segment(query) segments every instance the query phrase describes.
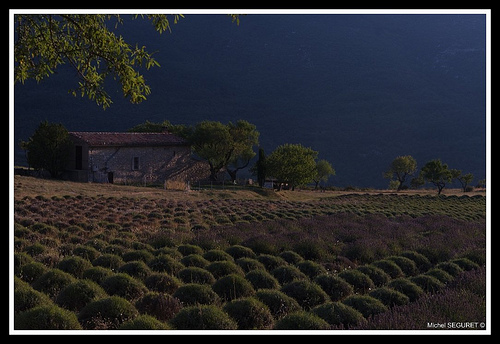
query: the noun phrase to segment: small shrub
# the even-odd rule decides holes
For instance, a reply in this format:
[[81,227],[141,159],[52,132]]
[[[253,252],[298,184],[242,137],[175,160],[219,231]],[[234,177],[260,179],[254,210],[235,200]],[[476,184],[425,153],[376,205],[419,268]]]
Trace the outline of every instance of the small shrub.
[[237,265],[234,262],[230,261],[215,261],[206,266],[206,270],[207,270],[217,279],[230,274],[237,274],[243,276],[244,274],[243,270]]
[[271,274],[277,279],[279,283],[283,285],[291,282],[297,280],[307,279],[307,276],[296,267],[291,265],[284,265],[276,268],[271,271]]
[[13,262],[14,260],[14,273],[18,276],[19,276],[20,270],[23,266],[29,263],[35,262],[35,260],[31,256],[24,252],[15,252]]
[[134,250],[126,252],[122,255],[122,257],[125,262],[134,261],[142,261],[146,263],[146,264],[150,262],[150,261],[154,259],[154,255],[149,251],[145,249],[142,249],[138,250]]
[[271,313],[275,319],[281,318],[287,314],[296,311],[301,310],[301,308],[297,301],[293,298],[278,290],[270,289],[261,289],[256,292],[256,297],[265,304],[267,305]]
[[133,277],[143,280],[148,277],[151,273],[151,269],[142,261],[129,261],[118,268],[117,272],[121,273],[125,273]]
[[196,267],[203,268],[210,264],[210,262],[204,258],[199,254],[191,254],[182,258],[180,262],[185,266],[188,267]]
[[105,254],[111,254],[119,256],[121,259],[121,257],[125,252],[126,248],[120,245],[115,244],[111,244],[107,243],[109,244],[101,251]]
[[312,308],[329,300],[328,295],[322,290],[320,286],[315,283],[305,280],[299,280],[287,284],[282,287],[282,291],[289,296],[294,298],[304,310],[309,310]]
[[109,253],[105,253],[93,260],[92,263],[93,266],[99,266],[107,268],[113,271],[116,271],[120,266],[124,264],[124,263],[123,259],[119,256],[114,254]]
[[437,278],[440,282],[445,283],[449,283],[453,281],[453,279],[455,278],[444,270],[436,267],[429,270],[424,274],[427,275]]
[[[266,235],[258,235],[248,239],[243,242],[243,244],[257,254],[278,254],[278,249],[274,242]],[[265,218],[260,215],[256,215],[257,220],[261,221]]]
[[413,276],[417,274],[419,270],[415,262],[409,258],[402,256],[392,256],[387,258],[388,259],[394,261],[400,268],[405,276]]
[[293,251],[297,252],[300,256],[307,260],[311,260],[316,261],[322,260],[326,258],[326,251],[323,247],[322,243],[312,240],[302,240],[293,245]]
[[341,278],[337,276],[328,274],[321,274],[314,279],[314,282],[318,284],[326,293],[332,301],[337,301],[341,300],[350,295],[354,293],[354,288],[348,282]]
[[179,287],[172,296],[180,300],[182,304],[188,306],[200,304],[205,305],[209,305],[219,303],[219,296],[209,285],[190,283],[192,284],[186,284]]
[[75,313],[52,304],[48,305],[38,306],[17,314],[14,320],[14,328],[17,330],[81,330],[82,328]]
[[56,299],[56,303],[60,306],[72,311],[78,311],[82,308],[88,303],[98,299],[103,298],[108,296],[102,287],[90,280],[82,279],[68,285],[60,291]]
[[451,260],[451,262],[456,264],[460,266],[463,270],[468,271],[472,270],[473,269],[479,268],[479,265],[468,258],[462,257],[463,258],[459,258]]
[[331,327],[328,323],[317,315],[309,312],[302,311],[298,311],[284,316],[284,317],[277,321],[274,327],[275,330],[327,330]]
[[133,319],[139,315],[138,311],[130,302],[123,298],[118,296],[112,296],[91,302],[81,309],[78,315],[78,319],[83,328],[87,330],[112,330],[116,329],[125,322]]
[[147,292],[147,288],[143,283],[127,274],[123,273],[118,273],[104,279],[101,284],[104,290],[110,295],[116,295],[124,298],[130,301],[135,300],[139,298]]
[[35,257],[44,253],[48,250],[46,246],[42,244],[37,242],[38,243],[35,243],[26,247],[25,247],[24,251],[28,254],[33,257]]
[[352,295],[341,301],[345,304],[359,311],[366,319],[370,316],[384,312],[389,309],[379,300],[371,296],[367,295]]
[[256,258],[256,254],[253,251],[253,250],[247,247],[239,245],[235,245],[228,247],[225,251],[229,254],[236,260],[236,259],[244,257],[249,258]]
[[370,277],[360,271],[356,269],[348,269],[339,273],[338,276],[346,281],[353,286],[355,292],[365,293],[369,290],[374,288],[375,286],[374,282],[370,278]]
[[76,278],[80,278],[83,276],[83,272],[89,268],[93,266],[88,260],[78,256],[70,256],[64,258],[58,263],[57,267],[61,270],[71,274]]
[[363,265],[356,268],[356,269],[367,275],[372,280],[376,287],[377,286],[381,286],[386,284],[390,281],[391,277],[383,270],[382,269],[372,265]]
[[265,266],[262,263],[255,259],[246,257],[241,257],[243,258],[238,258],[235,262],[236,264],[242,268],[244,272],[248,272],[252,270],[260,269],[261,270],[265,270]]
[[467,252],[464,256],[464,257],[469,259],[480,266],[485,266],[486,264],[486,256],[487,258],[486,252],[486,248],[482,247],[484,248],[478,248]]
[[280,266],[288,265],[288,263],[282,258],[281,257],[268,254],[262,254],[257,257],[257,260],[263,264],[268,271],[271,271],[276,268]]
[[36,223],[32,225],[31,224],[30,229],[35,233],[39,233],[46,236],[55,236],[58,232],[59,231],[56,227],[42,223]]
[[428,258],[422,254],[415,251],[406,251],[401,253],[401,257],[402,256],[406,257],[414,261],[420,273],[421,272],[422,273],[426,271],[432,267],[432,265]]
[[369,247],[367,247],[365,243],[354,241],[352,243],[349,237],[348,242],[342,249],[341,255],[352,261],[354,261],[362,263],[366,263],[374,260],[376,257],[374,250]]
[[381,287],[371,291],[368,295],[373,297],[379,300],[388,307],[392,307],[398,305],[404,305],[409,303],[409,297],[402,293],[391,288],[385,287]]
[[321,265],[317,263],[310,260],[306,260],[299,262],[296,266],[298,267],[300,271],[312,279],[319,275],[323,273],[326,273],[326,269]]
[[52,304],[52,300],[45,294],[34,289],[26,282],[23,281],[17,277],[14,277],[14,312],[17,313],[22,312],[35,307],[45,305]]
[[73,251],[73,255],[79,256],[90,261],[92,261],[98,257],[101,253],[98,250],[91,246],[83,245],[79,245],[81,246],[77,246]]
[[154,291],[173,294],[182,283],[177,278],[170,275],[166,273],[153,273],[147,277],[144,282],[146,286],[150,291]]
[[288,250],[280,253],[279,256],[285,260],[287,262],[294,265],[304,260],[304,258],[294,251]]
[[237,324],[234,320],[230,318],[228,314],[218,307],[213,305],[199,305],[197,306],[192,306],[181,309],[170,322],[177,330],[233,330],[237,329]]
[[204,253],[204,250],[200,247],[196,245],[188,244],[181,244],[183,245],[179,245],[177,249],[183,256],[187,256],[192,254],[196,254],[201,255]]
[[409,280],[405,278],[398,278],[389,282],[388,287],[392,288],[404,294],[409,297],[410,302],[414,301],[424,294],[423,289],[414,283]]
[[77,279],[71,275],[61,270],[55,268],[49,270],[42,275],[36,280],[32,284],[33,288],[37,290],[45,293],[51,297],[55,297],[63,288],[72,283]]
[[210,285],[214,283],[216,279],[214,277],[210,272],[202,268],[198,267],[191,266],[181,270],[177,275],[180,280],[185,283],[209,284]]
[[347,305],[340,302],[327,302],[312,309],[311,312],[315,314],[324,320],[331,325],[342,325],[347,328],[350,326],[357,325],[366,321],[362,314],[357,310]]
[[425,291],[423,292],[433,293],[441,289],[445,286],[445,284],[435,277],[426,274],[422,274],[420,275],[414,276],[408,279],[412,282],[413,282],[419,286]]
[[211,262],[220,261],[234,261],[233,257],[226,252],[218,249],[213,249],[208,251],[203,254],[203,258]]
[[436,265],[435,268],[441,269],[449,274],[454,277],[458,276],[460,273],[464,271],[458,264],[450,262],[441,262]]
[[148,263],[148,265],[153,271],[160,272],[165,272],[172,275],[176,275],[179,271],[183,269],[185,266],[170,256],[166,254],[160,254],[155,258]]
[[404,276],[404,274],[402,270],[394,261],[387,259],[381,259],[383,260],[378,260],[370,264],[381,269],[387,273],[392,279],[402,277]]
[[132,320],[127,321],[118,327],[118,330],[168,330],[172,328],[170,326],[160,321],[154,317],[149,315],[140,315]]
[[219,279],[212,285],[212,289],[225,301],[230,301],[241,297],[245,297],[252,296],[255,292],[255,291],[250,282],[240,275],[236,274],[229,274]]
[[265,270],[258,269],[250,271],[245,275],[245,279],[249,281],[252,285],[255,290],[262,289],[276,289],[280,287],[279,281]]
[[88,269],[83,272],[82,277],[86,279],[89,279],[99,284],[101,284],[104,279],[114,274],[115,273],[111,270],[100,266],[95,266],[97,267],[92,267]]
[[33,261],[32,261],[18,268],[16,274],[19,277],[24,281],[31,283],[48,271],[48,268],[43,264],[39,262]]
[[271,328],[274,322],[272,315],[268,307],[263,303],[253,297],[249,297],[231,301],[225,304],[223,310],[237,322],[239,330],[263,330]]
[[162,321],[168,321],[173,318],[182,307],[180,300],[166,293],[148,292],[142,297],[136,301],[135,306],[138,311],[142,314],[148,314],[153,316]]
[[164,247],[157,249],[155,252],[155,256],[159,256],[166,255],[176,260],[177,261],[183,258],[183,256],[177,249],[170,247]]

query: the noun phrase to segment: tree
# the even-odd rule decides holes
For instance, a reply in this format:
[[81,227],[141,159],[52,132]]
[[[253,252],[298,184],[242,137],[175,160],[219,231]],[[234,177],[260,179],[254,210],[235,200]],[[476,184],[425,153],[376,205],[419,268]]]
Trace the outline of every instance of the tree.
[[312,182],[317,173],[316,163],[315,159],[319,153],[309,148],[307,148],[299,144],[285,144],[276,148],[266,159],[267,174],[278,179],[279,182],[289,184],[293,191],[296,186],[308,184],[308,183]]
[[451,170],[449,169],[447,164],[443,164],[439,159],[435,159],[428,162],[422,167],[421,172],[422,178],[427,182],[434,184],[438,189],[438,196],[447,184],[452,181],[453,175]]
[[258,159],[254,166],[251,169],[252,175],[256,175],[258,183],[260,187],[263,187],[265,183],[266,175],[267,171],[266,164],[266,156],[263,148],[259,148]]
[[62,124],[55,124],[43,120],[27,142],[21,141],[21,147],[27,151],[27,156],[28,164],[33,168],[37,170],[45,170],[49,172],[52,177],[58,177],[65,168],[72,146],[72,142],[66,129]]
[[191,140],[195,153],[208,162],[210,167],[210,178],[214,181],[218,179],[218,173],[223,170],[229,171],[227,167],[231,164],[232,168],[230,174],[232,178],[236,176],[237,171],[247,166],[250,160],[255,154],[252,147],[258,143],[258,138],[259,134],[254,125],[240,119],[236,124],[232,124],[231,122],[227,125],[214,121],[204,121],[197,124],[194,129]]
[[472,173],[463,174],[461,170],[452,169],[452,174],[454,179],[456,179],[460,182],[463,192],[466,192],[468,186],[472,181],[474,177]]
[[137,125],[129,129],[128,132],[147,132],[160,133],[166,130],[171,133],[181,137],[189,141],[191,138],[193,127],[182,124],[176,125],[171,124],[167,119],[162,122],[158,123],[151,122],[148,120],[145,122]]
[[316,174],[313,179],[315,183],[315,190],[317,190],[320,182],[322,181],[325,182],[329,179],[330,176],[335,175],[335,171],[331,165],[327,160],[321,160],[316,163]]
[[385,177],[390,179],[394,178],[398,181],[397,191],[401,190],[405,187],[404,184],[407,178],[415,173],[417,169],[417,163],[415,159],[409,155],[404,156],[399,156],[393,160],[387,172],[385,172]]
[[[120,15],[88,14],[16,14],[14,18],[14,81],[23,83],[30,78],[38,81],[53,74],[58,66],[68,64],[75,70],[79,80],[78,87],[70,91],[75,95],[87,96],[105,109],[113,103],[104,87],[106,79],[113,78],[120,82],[123,94],[133,103],[141,103],[150,92],[150,87],[146,84],[143,76],[139,71],[138,67],[150,68],[159,65],[151,53],[147,52],[144,46],[133,46],[124,41],[123,37],[111,31],[124,23],[123,19]],[[139,17],[149,19],[158,33],[171,30],[171,22],[177,23],[182,15],[153,14]],[[239,23],[239,16],[230,14],[233,22]],[[140,16],[134,15],[134,19]]]
[[233,140],[234,148],[231,158],[228,162],[226,169],[232,181],[234,182],[238,171],[248,166],[252,158],[256,155],[253,149],[254,146],[258,145],[259,133],[256,129],[256,126],[244,120],[239,120],[234,124],[230,122],[228,124],[229,131]]

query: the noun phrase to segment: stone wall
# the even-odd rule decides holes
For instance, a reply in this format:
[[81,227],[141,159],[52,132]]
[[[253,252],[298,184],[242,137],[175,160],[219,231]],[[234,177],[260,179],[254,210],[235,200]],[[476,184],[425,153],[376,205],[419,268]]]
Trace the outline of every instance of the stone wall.
[[110,182],[124,184],[163,184],[166,180],[179,174],[186,166],[190,160],[190,148],[185,146],[166,146],[161,147],[90,147],[88,155],[88,166],[89,182]]

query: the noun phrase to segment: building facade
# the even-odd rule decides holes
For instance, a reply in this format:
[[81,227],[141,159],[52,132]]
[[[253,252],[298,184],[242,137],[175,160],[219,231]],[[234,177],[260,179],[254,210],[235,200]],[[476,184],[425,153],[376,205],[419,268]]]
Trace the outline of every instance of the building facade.
[[162,184],[169,180],[187,181],[191,178],[189,170],[193,168],[194,163],[191,158],[191,148],[187,141],[177,136],[167,132],[157,133],[104,132],[69,132],[74,145],[67,167],[67,179],[84,182],[118,183],[123,184]]

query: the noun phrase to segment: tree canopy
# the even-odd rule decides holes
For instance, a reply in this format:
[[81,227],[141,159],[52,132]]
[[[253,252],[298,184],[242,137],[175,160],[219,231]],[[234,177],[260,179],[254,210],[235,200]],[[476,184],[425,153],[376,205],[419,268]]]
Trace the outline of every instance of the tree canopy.
[[27,159],[30,166],[36,170],[44,170],[49,172],[52,177],[58,177],[65,168],[72,145],[67,129],[61,124],[51,123],[43,120],[28,141],[21,142],[21,147],[27,151]]
[[[124,96],[134,103],[141,103],[151,91],[140,71],[140,67],[148,69],[161,66],[145,47],[138,44],[134,46],[126,42],[123,37],[114,33],[118,26],[124,23],[123,17],[119,15],[103,14],[15,14],[14,19],[15,40],[14,47],[14,81],[23,83],[30,78],[39,81],[53,74],[58,66],[68,64],[75,70],[78,77],[78,85],[70,91],[75,95],[86,96],[105,109],[112,105],[112,100],[104,87],[106,80],[110,77],[119,81]],[[145,18],[150,20],[155,30],[160,33],[171,30],[172,23],[176,24],[183,16],[179,14],[152,14],[148,15],[134,15],[133,18]],[[230,15],[235,23],[239,24],[239,15]]]
[[313,181],[314,177],[317,176],[316,158],[319,153],[309,148],[305,147],[300,144],[285,144],[276,148],[266,159],[266,170],[267,174],[279,180],[280,182],[289,184],[293,190],[296,186],[308,184]]
[[438,193],[439,195],[446,185],[446,183],[450,183],[452,181],[453,175],[452,171],[449,169],[447,164],[443,164],[440,159],[435,159],[428,162],[422,167],[421,171],[421,175],[424,180],[433,184],[438,188]]
[[322,182],[327,182],[330,176],[335,175],[335,171],[331,164],[326,160],[322,159],[324,160],[319,160],[316,164],[316,174],[313,179],[315,183],[315,189],[318,189],[319,183]]
[[191,138],[192,146],[195,153],[209,163],[210,167],[210,177],[214,181],[218,179],[218,173],[225,169],[230,175],[232,180],[235,181],[237,171],[247,166],[255,154],[252,148],[258,144],[259,133],[256,129],[255,125],[243,120],[239,120],[234,125],[231,121],[226,125],[216,121],[204,121],[197,124],[194,128]]
[[404,184],[408,176],[413,175],[417,170],[417,163],[415,159],[409,155],[404,156],[399,156],[393,160],[390,166],[388,171],[385,173],[385,177],[390,179],[394,177],[398,181],[397,191],[402,190],[405,186]]

